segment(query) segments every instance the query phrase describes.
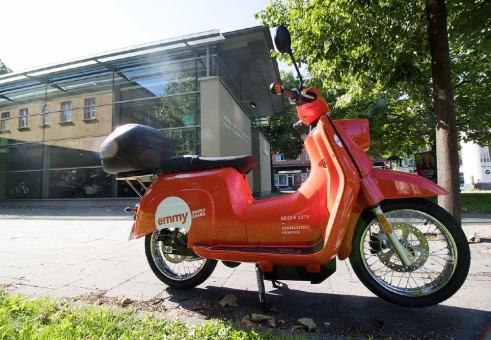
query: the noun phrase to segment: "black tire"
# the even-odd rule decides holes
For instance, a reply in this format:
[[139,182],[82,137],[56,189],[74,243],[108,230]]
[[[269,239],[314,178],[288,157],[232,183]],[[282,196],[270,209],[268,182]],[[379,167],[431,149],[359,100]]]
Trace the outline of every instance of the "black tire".
[[[167,254],[162,250],[163,242],[156,240],[157,232],[145,236],[145,251],[148,263],[153,272],[162,282],[171,287],[181,289],[188,289],[196,287],[205,281],[213,272],[217,264],[216,260],[207,259],[196,256],[182,256]],[[173,265],[194,263],[193,262],[199,263],[200,265],[193,274],[182,275],[172,270]]]
[[[358,222],[353,237],[353,247],[350,256],[350,261],[355,272],[362,283],[374,294],[387,301],[400,306],[409,307],[425,307],[434,305],[444,301],[453,295],[463,284],[467,276],[470,265],[470,251],[466,236],[453,217],[446,211],[437,205],[425,199],[419,198],[388,200],[381,202],[381,208],[401,241],[414,258],[413,263],[408,267],[402,265],[373,213],[369,212],[363,213]],[[437,249],[444,243],[448,244],[447,248]]]

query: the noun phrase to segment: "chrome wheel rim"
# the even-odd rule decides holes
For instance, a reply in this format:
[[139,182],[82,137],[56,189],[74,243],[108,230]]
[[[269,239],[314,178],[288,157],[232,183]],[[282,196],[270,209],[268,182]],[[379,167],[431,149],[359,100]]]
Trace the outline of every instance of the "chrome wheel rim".
[[412,262],[410,266],[404,266],[397,256],[382,227],[376,219],[372,220],[362,235],[360,246],[360,252],[364,266],[372,278],[384,288],[399,295],[411,297],[425,296],[433,293],[444,287],[453,275],[457,264],[457,249],[455,241],[445,226],[435,218],[421,211],[405,209],[403,210],[396,210],[385,213],[387,219],[393,228],[394,232],[402,244],[412,256]]
[[[199,257],[186,256],[167,253],[163,242],[159,241],[155,231],[151,236],[151,253],[153,261],[158,269],[162,274],[170,279],[177,281],[182,281],[190,279],[197,275],[199,273],[206,263],[206,259]],[[180,229],[179,234],[185,234],[186,230]]]

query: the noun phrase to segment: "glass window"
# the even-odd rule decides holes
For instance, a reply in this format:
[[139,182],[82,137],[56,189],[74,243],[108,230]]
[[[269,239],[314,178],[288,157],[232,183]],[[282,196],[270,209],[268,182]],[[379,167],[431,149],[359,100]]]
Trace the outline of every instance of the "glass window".
[[[282,154],[277,154],[276,157],[276,161],[278,162],[283,161],[287,161],[287,160],[283,158]],[[300,161],[300,155],[296,157],[295,161]]]
[[27,121],[28,109],[26,108],[19,110],[19,128],[24,128],[28,126]]
[[96,117],[95,98],[85,99],[85,110],[84,119],[95,119]]
[[0,173],[0,182],[6,190],[0,190],[0,199],[40,199],[40,192],[42,172],[40,171],[30,171],[26,172]]
[[[42,168],[43,150],[43,145],[36,143],[27,143],[29,144],[20,145],[2,146],[0,149],[0,172],[9,171],[38,170]],[[0,190],[2,189],[2,185],[0,182]]]
[[48,117],[48,106],[46,103],[43,107],[42,111],[43,113],[43,125],[48,125],[49,122]]
[[275,175],[275,185],[279,187],[284,186],[288,186],[287,174],[279,174],[279,175]]
[[45,144],[47,148],[46,152],[49,160],[46,165],[46,168],[54,169],[67,168],[72,168],[92,166],[100,166],[100,155],[99,153],[100,147],[105,138],[106,137],[92,137],[88,138],[82,138],[78,139],[47,142]]
[[72,103],[70,102],[65,102],[61,104],[62,106],[62,114],[61,121],[64,122],[71,122],[72,120]]
[[80,169],[69,169],[53,170],[47,172],[48,190],[47,194],[49,198],[94,198],[111,197],[112,180],[112,176],[105,173],[102,168],[84,168]]
[[306,153],[306,160],[309,161],[310,159],[308,153]]
[[9,119],[10,117],[9,112],[2,112],[1,115],[1,125],[0,129],[3,131],[4,130],[8,130],[9,126]]
[[294,184],[297,185],[303,184],[302,183],[302,178],[301,174],[297,173],[298,174],[294,174],[293,178],[294,180]]
[[481,148],[481,152],[480,161],[482,163],[486,163],[491,162],[491,160],[489,150],[487,147],[483,147],[485,148]]

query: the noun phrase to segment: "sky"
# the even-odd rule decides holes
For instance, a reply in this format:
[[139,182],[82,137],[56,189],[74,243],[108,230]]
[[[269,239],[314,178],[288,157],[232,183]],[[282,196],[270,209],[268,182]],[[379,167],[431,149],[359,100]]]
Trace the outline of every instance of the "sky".
[[270,4],[270,0],[172,0],[86,0],[82,1],[66,0],[3,0],[0,7],[1,11],[0,58],[6,66],[16,72],[103,52],[204,31],[218,29],[222,33],[261,25],[259,21],[254,18],[254,14],[264,9]]

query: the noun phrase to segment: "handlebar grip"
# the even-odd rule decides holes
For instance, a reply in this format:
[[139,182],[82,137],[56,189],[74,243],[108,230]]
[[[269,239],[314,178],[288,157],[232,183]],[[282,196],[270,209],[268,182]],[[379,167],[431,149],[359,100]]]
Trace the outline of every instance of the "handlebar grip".
[[299,93],[296,91],[284,88],[280,83],[276,82],[275,82],[270,85],[270,92],[273,94],[282,95],[290,98],[296,101],[299,97]]
[[297,121],[294,125],[293,123],[293,128],[297,130],[298,129],[303,125],[303,122],[301,120]]

